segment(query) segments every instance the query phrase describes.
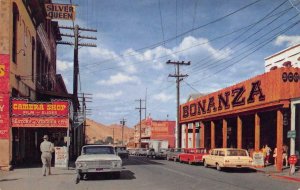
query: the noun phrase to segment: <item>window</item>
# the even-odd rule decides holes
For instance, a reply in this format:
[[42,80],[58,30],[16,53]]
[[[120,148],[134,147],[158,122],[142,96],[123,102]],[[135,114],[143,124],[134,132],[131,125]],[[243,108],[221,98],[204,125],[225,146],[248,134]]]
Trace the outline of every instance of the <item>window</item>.
[[16,3],[13,3],[13,36],[12,53],[12,60],[15,64],[16,63],[17,55],[17,32],[19,16],[19,11],[17,6]]
[[248,156],[247,152],[244,150],[228,150],[227,152],[227,156]]
[[32,80],[34,83],[34,78],[35,76],[34,71],[35,57],[35,39],[36,38],[32,37],[32,61],[31,62],[32,66],[31,64],[32,68]]
[[219,156],[225,156],[225,155],[224,151],[219,151]]

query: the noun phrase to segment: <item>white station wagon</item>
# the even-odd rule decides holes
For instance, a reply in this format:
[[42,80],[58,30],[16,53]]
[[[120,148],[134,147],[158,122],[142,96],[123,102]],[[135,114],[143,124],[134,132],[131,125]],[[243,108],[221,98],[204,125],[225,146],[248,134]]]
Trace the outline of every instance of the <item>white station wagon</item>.
[[249,156],[247,151],[243,149],[229,148],[215,148],[217,149],[212,149],[208,155],[204,155],[203,158],[203,163],[205,167],[211,166],[216,167],[219,171],[223,168],[250,168],[252,165],[252,158],[250,157]]
[[77,158],[77,159],[75,163],[76,165],[76,170],[78,175],[78,179],[83,179],[84,174],[93,173],[113,173],[116,178],[119,178],[121,173],[122,167],[122,162],[121,158],[117,155],[116,156],[115,150],[113,146],[105,145],[86,145],[82,147],[81,155]]

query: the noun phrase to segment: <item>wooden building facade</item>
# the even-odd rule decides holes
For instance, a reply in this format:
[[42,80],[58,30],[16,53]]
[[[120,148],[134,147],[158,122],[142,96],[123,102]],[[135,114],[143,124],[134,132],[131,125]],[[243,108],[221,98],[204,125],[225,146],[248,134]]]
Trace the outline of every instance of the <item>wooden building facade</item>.
[[[250,150],[259,151],[266,143],[273,150],[277,147],[277,159],[276,166],[278,170],[282,170],[282,149],[283,145],[289,146],[290,154],[294,154],[300,151],[300,137],[289,139],[287,136],[288,131],[292,130],[299,132],[300,104],[300,68],[279,68],[226,88],[188,102],[180,106],[180,124],[183,130],[182,139],[182,143],[186,148],[192,145],[188,142],[189,129],[192,133],[193,141],[192,146],[195,147],[197,143],[201,147],[210,148],[229,147],[242,148]],[[196,131],[199,130],[199,138],[196,138]],[[198,139],[201,142],[194,142]]]

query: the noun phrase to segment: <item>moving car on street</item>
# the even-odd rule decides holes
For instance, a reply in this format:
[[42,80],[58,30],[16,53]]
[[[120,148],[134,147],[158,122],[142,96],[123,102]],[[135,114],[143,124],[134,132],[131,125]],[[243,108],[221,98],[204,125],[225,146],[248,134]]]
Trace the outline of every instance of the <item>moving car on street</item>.
[[161,150],[160,148],[158,152],[155,152],[155,158],[158,159],[166,159],[167,157],[168,149],[166,148],[161,148]]
[[135,153],[136,156],[146,156],[147,154],[147,149],[145,148],[138,148]]
[[122,162],[121,158],[117,155],[116,155],[114,147],[109,145],[86,145],[82,147],[81,155],[77,158],[77,159],[75,163],[76,164],[76,168],[77,174],[78,174],[77,179],[83,179],[83,178],[85,174],[98,173],[111,173],[113,174],[115,178],[119,178],[121,173],[122,167]]
[[205,148],[185,148],[183,152],[179,156],[179,161],[183,163],[195,164],[202,163],[203,163],[203,156],[207,154],[207,152]]
[[115,150],[118,156],[122,159],[125,159],[123,158],[128,159],[129,157],[129,153],[126,147],[127,146],[115,146]]
[[179,161],[179,155],[183,153],[183,149],[179,148],[171,148],[167,153],[167,160]]
[[211,150],[210,154],[203,156],[203,160],[205,168],[206,167],[211,166],[216,167],[219,172],[223,168],[248,168],[252,166],[252,158],[250,157],[249,156],[247,151],[243,149],[229,148],[217,148]]

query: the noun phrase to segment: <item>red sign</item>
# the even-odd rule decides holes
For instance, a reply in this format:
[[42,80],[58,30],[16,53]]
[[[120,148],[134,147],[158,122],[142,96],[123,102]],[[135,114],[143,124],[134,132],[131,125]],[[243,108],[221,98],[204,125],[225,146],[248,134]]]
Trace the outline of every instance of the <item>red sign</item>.
[[10,56],[7,54],[0,54],[0,139],[9,139],[9,102],[10,98],[9,95],[9,85],[10,61]]
[[288,160],[290,165],[291,163],[292,165],[296,164],[298,159],[296,155],[291,155]]
[[45,103],[43,102],[28,102],[28,100],[13,99],[12,102],[12,116],[20,116],[45,117],[68,117],[69,109],[69,102],[67,101],[54,101]]
[[45,117],[47,118],[35,117],[16,117],[12,118],[12,127],[28,127],[32,128],[39,127],[46,127],[57,128],[55,127],[62,128],[68,128],[69,126],[69,119],[67,118],[53,118]]

